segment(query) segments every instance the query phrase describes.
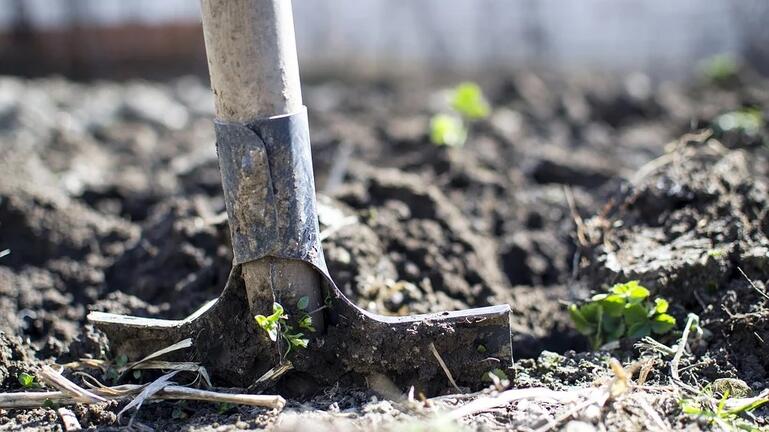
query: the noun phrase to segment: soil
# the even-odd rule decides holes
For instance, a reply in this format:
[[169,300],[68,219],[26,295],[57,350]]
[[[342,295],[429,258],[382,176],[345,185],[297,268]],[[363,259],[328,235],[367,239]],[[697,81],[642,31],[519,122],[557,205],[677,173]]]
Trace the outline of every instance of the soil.
[[[610,354],[627,364],[652,357],[651,383],[667,383],[667,359],[627,340],[612,352],[593,352],[571,325],[565,305],[621,281],[637,279],[668,300],[681,328],[688,312],[699,314],[704,331],[682,363],[684,382],[701,385],[719,378],[740,378],[757,394],[769,386],[769,306],[762,292],[769,277],[769,226],[766,133],[713,132],[709,127],[717,115],[747,106],[769,107],[769,81],[749,74],[731,82],[655,83],[642,75],[565,77],[523,73],[482,83],[494,109],[490,118],[472,124],[467,144],[457,149],[430,144],[427,128],[441,89],[387,82],[361,84],[324,81],[305,86],[304,93],[310,116],[315,171],[326,260],[338,286],[361,307],[378,313],[400,315],[509,303],[513,311],[515,369],[509,372],[512,387],[544,386],[558,390],[590,385],[611,374],[605,363]],[[90,310],[175,319],[185,317],[223,290],[232,260],[211,122],[213,105],[206,83],[190,76],[168,82],[74,83],[59,79],[28,80],[0,77],[0,250],[11,250],[0,261],[0,368],[0,390],[22,391],[16,375],[52,361],[61,364],[84,357],[110,358],[108,342],[84,320]],[[146,404],[135,420],[158,430],[300,429],[310,421],[320,430],[424,428],[446,430],[460,426],[430,417],[437,407],[452,407],[476,396],[447,397],[423,404],[384,400],[381,387],[363,388],[333,387],[292,400],[283,412],[188,402]],[[554,407],[519,403],[464,419],[462,426],[475,430],[538,428],[554,415]],[[578,416],[557,426],[569,430],[637,430],[650,427],[642,409],[614,403],[597,416]],[[0,429],[62,430],[55,410],[0,410]],[[120,428],[116,414],[126,403],[73,407],[80,424],[102,431]],[[672,396],[654,407],[675,430],[709,429],[712,425],[684,414]],[[757,424],[767,424],[767,412],[757,411]],[[669,335],[660,342],[674,344],[676,335]],[[438,383],[449,393],[449,381]]]

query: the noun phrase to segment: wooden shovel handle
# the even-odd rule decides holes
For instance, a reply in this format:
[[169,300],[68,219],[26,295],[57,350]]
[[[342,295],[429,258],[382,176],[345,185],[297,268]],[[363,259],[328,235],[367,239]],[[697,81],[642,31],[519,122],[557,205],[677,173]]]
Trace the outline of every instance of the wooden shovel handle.
[[[266,118],[299,112],[302,107],[302,100],[291,4],[290,0],[201,0],[202,22],[212,89],[214,94],[216,116],[226,122],[246,123],[257,118]],[[308,310],[317,310],[322,304],[319,274],[309,264],[299,261],[268,257],[243,264],[243,277],[253,314],[272,314],[272,302],[276,300],[290,302],[283,305],[290,309],[299,298],[307,297],[309,301]],[[312,317],[315,328],[323,329],[323,314],[317,311]]]
[[216,114],[221,120],[244,123],[254,119],[293,113],[302,108],[302,100],[291,4],[290,0],[201,0],[202,22],[212,89],[214,93]]

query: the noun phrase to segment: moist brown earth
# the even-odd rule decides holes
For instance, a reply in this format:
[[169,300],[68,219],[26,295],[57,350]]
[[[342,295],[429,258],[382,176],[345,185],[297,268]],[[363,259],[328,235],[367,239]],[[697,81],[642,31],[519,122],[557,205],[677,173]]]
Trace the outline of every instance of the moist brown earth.
[[[769,386],[769,310],[762,292],[769,275],[765,129],[757,133],[713,132],[707,129],[719,114],[750,106],[769,107],[769,82],[751,75],[721,85],[654,83],[642,76],[567,78],[522,73],[483,84],[494,110],[488,119],[472,124],[469,142],[461,148],[437,147],[428,140],[429,120],[438,88],[417,88],[401,83],[358,84],[323,82],[306,86],[325,253],[331,274],[346,295],[370,311],[398,315],[509,303],[513,310],[515,370],[510,372],[513,387],[544,386],[561,390],[586,385],[607,374],[606,358],[611,354],[628,364],[649,353],[627,340],[613,353],[593,353],[570,323],[565,304],[616,283],[636,278],[670,301],[680,329],[689,311],[700,315],[704,332],[684,362],[683,380],[700,385],[725,376],[743,379],[756,394]],[[51,362],[64,363],[86,357],[111,359],[107,341],[84,321],[89,310],[181,319],[222,291],[232,259],[214,145],[211,95],[204,82],[188,77],[165,83],[73,83],[59,79],[33,80],[0,77],[0,250],[10,249],[0,265],[0,385],[3,390],[21,391],[17,376]],[[159,430],[193,430],[279,428],[290,431],[309,421],[329,431],[377,427],[398,430],[426,417],[383,397],[373,388],[332,388],[292,401],[284,414],[254,408],[166,402],[144,406],[135,420]],[[547,412],[518,404],[496,413],[483,413],[465,420],[470,429],[523,429],[541,426]],[[0,410],[0,427],[60,430],[55,410]],[[104,431],[120,427],[116,414],[126,403],[73,408],[82,425]],[[643,428],[643,414],[618,406],[589,421],[617,431]],[[658,409],[675,429],[711,427],[683,413],[672,399]],[[653,363],[661,370],[668,362],[657,355]],[[651,382],[665,381],[664,373],[653,372]]]

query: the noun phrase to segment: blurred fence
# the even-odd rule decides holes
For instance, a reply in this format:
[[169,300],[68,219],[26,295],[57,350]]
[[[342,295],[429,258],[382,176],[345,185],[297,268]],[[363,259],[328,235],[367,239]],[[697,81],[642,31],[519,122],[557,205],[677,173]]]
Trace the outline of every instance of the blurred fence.
[[[345,74],[371,77],[406,74],[450,75],[531,68],[574,70],[643,71],[657,76],[684,77],[698,61],[713,54],[728,53],[744,58],[762,71],[769,70],[769,0],[323,0],[294,0],[295,23],[303,75]],[[206,73],[197,0],[0,0],[0,73],[44,74],[58,72],[77,77],[173,75],[186,72]]]

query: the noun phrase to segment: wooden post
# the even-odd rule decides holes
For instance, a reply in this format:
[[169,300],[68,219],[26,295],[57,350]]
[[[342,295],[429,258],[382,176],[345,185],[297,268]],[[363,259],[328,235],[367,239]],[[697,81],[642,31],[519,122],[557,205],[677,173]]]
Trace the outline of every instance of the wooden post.
[[[290,0],[201,0],[202,21],[212,90],[214,94],[216,115],[219,119],[230,122],[246,123],[252,120],[294,113],[302,109],[302,101],[291,4]],[[255,299],[273,298],[273,293],[290,294],[286,300],[294,302],[304,295],[310,299],[308,310],[318,309],[322,303],[319,274],[305,262],[268,257],[243,264],[243,276],[251,305],[255,304]],[[322,314],[317,313],[312,316],[316,328],[323,329]],[[282,305],[290,309],[296,303]],[[257,311],[263,313],[272,311]]]

